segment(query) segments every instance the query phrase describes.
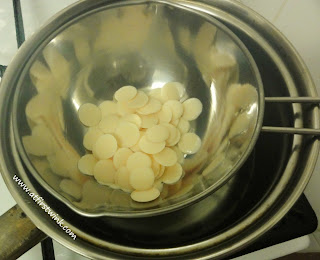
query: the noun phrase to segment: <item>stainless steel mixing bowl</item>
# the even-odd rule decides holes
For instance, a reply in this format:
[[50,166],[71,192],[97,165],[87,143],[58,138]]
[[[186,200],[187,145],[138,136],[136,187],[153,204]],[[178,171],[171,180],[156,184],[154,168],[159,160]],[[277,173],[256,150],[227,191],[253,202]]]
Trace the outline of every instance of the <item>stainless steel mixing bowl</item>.
[[[195,10],[171,2],[134,0],[117,2],[97,1],[96,5],[92,4],[85,14],[75,17],[66,23],[60,21],[59,16],[49,23],[27,41],[26,45],[29,49],[29,59],[22,71],[17,82],[13,106],[13,128],[19,153],[28,169],[39,183],[58,199],[80,214],[88,216],[101,216],[136,217],[154,215],[169,212],[193,203],[218,189],[238,170],[250,153],[256,141],[261,127],[264,107],[262,83],[255,62],[246,48],[230,30],[213,18]],[[188,156],[184,161],[185,176],[179,184],[167,187],[167,192],[153,202],[140,204],[132,202],[129,194],[97,184],[92,177],[83,176],[77,169],[77,160],[86,153],[82,143],[85,130],[78,119],[77,110],[84,103],[90,102],[97,104],[107,99],[111,99],[114,92],[124,85],[133,85],[140,89],[148,90],[158,88],[171,81],[177,81],[185,84],[187,96],[199,98],[203,104],[203,112],[192,126],[192,130],[200,136],[203,144],[199,152],[193,156]],[[36,125],[44,125],[48,131],[47,137],[55,140],[59,154],[54,158],[30,154],[30,149],[23,142],[23,137],[31,135]],[[227,97],[233,83],[250,84],[256,89],[257,99],[239,112],[231,109],[235,104]],[[71,185],[68,191],[61,189],[61,182]],[[71,191],[76,189],[80,191],[76,196]],[[57,169],[58,165],[65,165],[65,169]],[[245,116],[246,121],[240,120],[240,114]]]

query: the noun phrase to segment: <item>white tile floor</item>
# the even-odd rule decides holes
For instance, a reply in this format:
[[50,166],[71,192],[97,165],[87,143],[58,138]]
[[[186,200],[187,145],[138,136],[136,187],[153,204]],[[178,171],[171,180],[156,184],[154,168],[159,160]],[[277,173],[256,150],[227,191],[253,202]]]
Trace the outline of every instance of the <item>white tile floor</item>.
[[[250,7],[262,15],[275,25],[292,43],[301,55],[306,63],[310,71],[320,94],[320,14],[320,0],[314,0],[303,1],[299,0],[238,0]],[[57,0],[53,1],[35,0],[21,0],[24,22],[25,33],[27,38],[36,30],[48,19],[57,12],[66,6],[77,1],[75,0]],[[12,0],[0,0],[0,64],[5,65],[9,64],[17,49],[16,44],[12,4]],[[307,196],[320,220],[320,202],[318,192],[318,188],[320,184],[320,159],[313,176],[306,190]],[[0,208],[0,215],[15,204],[1,177],[0,179],[0,198],[7,198],[1,199]],[[73,260],[85,259],[62,246],[54,242],[54,246],[56,255],[56,259]],[[38,245],[18,259],[27,260],[31,259],[36,260],[41,259],[41,247]],[[311,240],[320,242],[320,234],[319,230]],[[320,251],[320,246],[315,242],[312,249]]]
[[0,178],[0,196],[1,200],[0,207],[0,215],[1,215],[7,211],[9,209],[16,204],[15,200],[14,200],[6,186],[1,176]]
[[38,0],[21,0],[21,4],[23,13],[23,17],[26,39],[33,33],[45,22],[51,17],[64,8],[78,1],[76,0],[58,0],[50,1],[51,3],[49,4],[50,8],[48,8],[48,1]]
[[9,64],[10,61],[16,52],[17,50],[16,37],[14,25],[14,19],[13,12],[12,1],[8,0],[1,0],[0,7],[0,63],[1,65],[5,65]]
[[248,6],[255,11],[260,14],[261,14],[267,19],[271,22],[274,23],[279,14],[282,10],[283,6],[286,4],[287,0],[270,0],[266,1],[260,0],[239,0],[239,1]]

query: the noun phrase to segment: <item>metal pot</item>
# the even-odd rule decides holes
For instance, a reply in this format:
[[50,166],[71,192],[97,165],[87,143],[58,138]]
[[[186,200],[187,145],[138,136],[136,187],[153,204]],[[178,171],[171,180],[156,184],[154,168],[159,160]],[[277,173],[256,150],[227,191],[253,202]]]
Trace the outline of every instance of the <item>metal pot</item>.
[[[208,259],[224,257],[252,242],[278,222],[292,206],[304,189],[312,173],[319,150],[319,141],[307,136],[278,136],[262,133],[257,143],[256,153],[260,153],[262,146],[267,151],[276,155],[264,166],[262,161],[256,161],[263,166],[261,172],[249,172],[250,164],[241,170],[242,174],[237,175],[222,189],[197,204],[176,212],[161,216],[127,222],[125,220],[110,218],[89,219],[75,214],[45,191],[24,168],[17,153],[10,127],[10,116],[4,119],[1,135],[1,145],[5,147],[3,157],[6,161],[2,166],[2,172],[7,185],[20,206],[38,227],[60,243],[88,257],[96,258],[131,259],[135,256],[147,259],[159,257],[168,258],[175,256],[184,259],[189,258]],[[260,69],[267,96],[316,96],[315,88],[305,66],[297,53],[282,35],[264,19],[238,3],[229,1],[202,2],[198,3],[183,1],[187,6],[202,10],[223,22],[246,44]],[[287,107],[282,107],[278,104],[268,104],[270,111],[276,109],[277,114],[266,111],[264,123],[281,123],[287,126],[319,128],[319,111],[317,107],[303,107],[297,104]],[[27,186],[45,198],[46,202],[59,214],[78,237],[76,241],[72,241],[27,195],[12,180],[12,175],[18,173]],[[299,117],[290,120],[287,116],[299,113]],[[268,87],[273,85],[280,86],[274,90]],[[155,230],[163,230],[159,235]]]

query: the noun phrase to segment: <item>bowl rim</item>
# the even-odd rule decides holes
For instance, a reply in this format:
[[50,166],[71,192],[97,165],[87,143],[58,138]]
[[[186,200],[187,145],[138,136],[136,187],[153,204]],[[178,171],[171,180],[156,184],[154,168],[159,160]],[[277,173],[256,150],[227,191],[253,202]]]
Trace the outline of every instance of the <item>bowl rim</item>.
[[[105,2],[101,1],[94,5],[89,4],[91,9],[81,13],[73,13],[74,8],[87,1],[79,2],[64,9],[41,27],[27,42],[23,44],[25,48],[29,48],[28,59],[23,65],[19,75],[26,73],[26,70],[40,52],[49,42],[66,28],[75,22],[94,13],[113,8],[145,4],[160,4],[167,5],[190,12],[202,17],[203,19],[219,28],[234,41],[245,55],[249,62],[251,68],[256,76],[258,96],[258,110],[255,127],[250,141],[241,157],[234,166],[234,167],[215,183],[201,192],[189,198],[174,204],[168,204],[163,207],[131,211],[114,211],[89,212],[79,208],[51,187],[41,176],[30,161],[22,143],[22,138],[19,134],[18,125],[17,111],[18,97],[22,89],[21,77],[16,76],[16,89],[14,94],[12,118],[14,137],[19,154],[27,168],[39,184],[46,189],[49,193],[62,202],[74,211],[83,216],[90,217],[100,217],[105,216],[127,218],[135,218],[159,215],[171,212],[185,207],[191,205],[208,196],[225,184],[239,169],[245,162],[253,149],[260,133],[262,126],[264,111],[264,94],[262,80],[257,66],[250,52],[242,42],[230,29],[215,18],[185,5],[168,0],[133,0],[113,3]],[[14,60],[26,58],[26,55],[22,56],[19,51]]]

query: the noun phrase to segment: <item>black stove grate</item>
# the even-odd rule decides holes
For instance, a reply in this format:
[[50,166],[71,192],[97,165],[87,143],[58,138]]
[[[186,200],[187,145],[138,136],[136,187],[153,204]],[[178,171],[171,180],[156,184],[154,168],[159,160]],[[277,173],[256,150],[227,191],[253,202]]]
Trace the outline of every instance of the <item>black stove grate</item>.
[[[241,251],[227,258],[228,259],[239,256],[280,243],[309,234],[316,230],[318,223],[316,215],[304,194],[303,194],[292,208],[280,222],[256,241]],[[13,4],[15,25],[16,32],[17,46],[20,47],[25,39],[23,20],[20,0],[12,0]],[[48,238],[41,242],[42,254],[44,260],[54,260],[55,258],[53,244],[51,238]],[[0,65],[0,77],[2,77],[7,66]]]
[[23,23],[22,13],[20,0],[13,0],[14,18],[15,22],[16,36],[18,48],[20,47],[25,40],[24,26]]
[[0,66],[0,78],[2,78],[7,66],[1,65]]

